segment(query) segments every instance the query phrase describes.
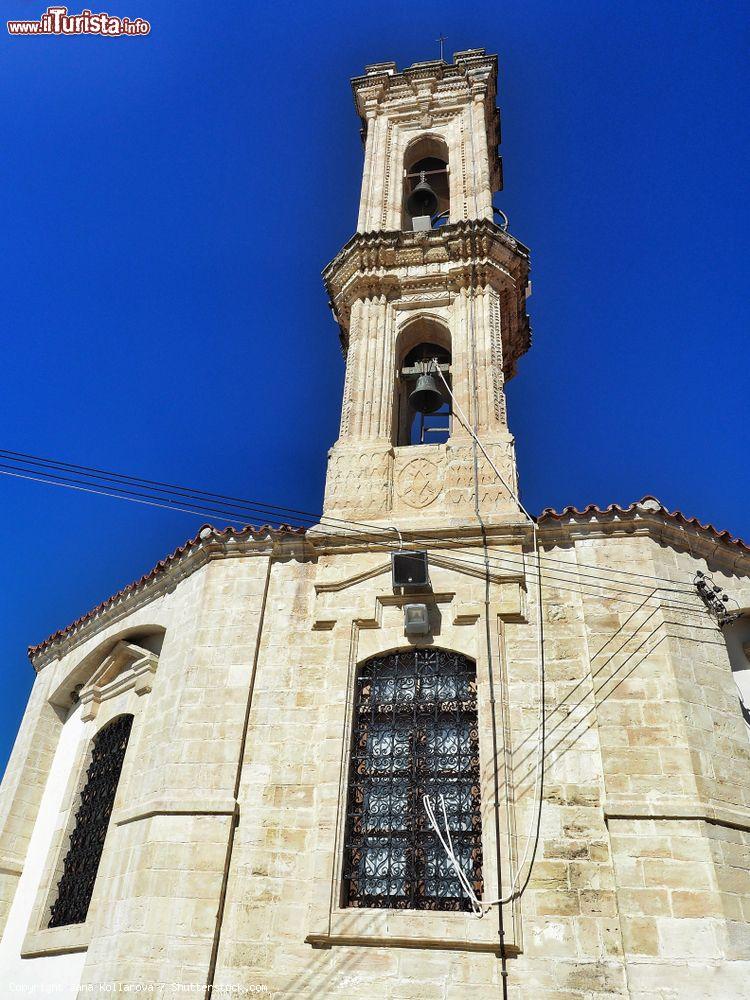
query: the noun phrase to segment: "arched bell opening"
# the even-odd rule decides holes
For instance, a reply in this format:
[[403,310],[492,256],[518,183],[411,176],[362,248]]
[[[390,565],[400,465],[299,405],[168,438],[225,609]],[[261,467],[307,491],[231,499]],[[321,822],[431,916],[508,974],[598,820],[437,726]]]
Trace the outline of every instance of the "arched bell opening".
[[406,151],[404,165],[403,229],[430,230],[437,218],[450,212],[449,171],[448,148],[444,141],[434,136],[423,136],[411,144]]
[[394,445],[399,446],[445,443],[450,435],[452,410],[450,396],[445,381],[451,387],[451,360],[450,335],[446,327],[434,320],[422,318],[412,322],[402,332],[399,345],[394,412]]

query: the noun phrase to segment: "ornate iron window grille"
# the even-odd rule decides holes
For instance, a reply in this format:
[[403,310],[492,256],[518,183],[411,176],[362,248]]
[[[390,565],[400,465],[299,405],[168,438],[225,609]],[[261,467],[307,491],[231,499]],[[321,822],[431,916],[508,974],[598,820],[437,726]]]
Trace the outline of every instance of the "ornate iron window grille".
[[133,715],[120,715],[105,726],[94,736],[91,757],[75,818],[75,824],[70,837],[69,848],[63,863],[63,874],[57,885],[57,895],[52,907],[48,927],[56,927],[84,922],[87,915],[102,854],[107,830],[133,722]]
[[476,675],[474,662],[458,654],[438,649],[418,649],[394,653],[366,661],[358,671],[347,811],[344,870],[344,904],[349,906],[428,910],[467,911],[472,908],[425,813],[421,796],[444,797],[454,847],[479,899],[483,888]]

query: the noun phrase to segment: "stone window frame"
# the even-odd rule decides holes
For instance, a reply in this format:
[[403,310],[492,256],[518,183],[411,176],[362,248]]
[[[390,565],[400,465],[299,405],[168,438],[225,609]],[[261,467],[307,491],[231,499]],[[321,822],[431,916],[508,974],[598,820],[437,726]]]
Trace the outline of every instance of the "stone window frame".
[[722,629],[732,676],[736,686],[740,711],[750,740],[750,608],[742,607],[733,612],[737,616]]
[[[22,959],[84,951],[88,949],[100,900],[97,890],[107,879],[113,836],[117,835],[117,816],[130,798],[143,721],[143,696],[150,693],[158,662],[158,655],[125,640],[119,641],[106,656],[80,691],[77,702],[65,722],[78,710],[85,725],[68,776],[65,790],[47,853],[21,950]],[[86,779],[86,773],[96,735],[117,717],[126,714],[133,715],[133,722],[94,888],[85,922],[55,927],[48,927],[51,908],[75,821],[75,810]]]
[[[317,796],[315,825],[317,832],[314,850],[306,942],[314,947],[348,946],[403,947],[500,953],[497,908],[480,920],[468,912],[404,910],[344,906],[342,896],[346,815],[350,773],[349,763],[355,708],[355,677],[360,665],[373,656],[383,655],[409,645],[404,639],[403,628],[382,628],[381,613],[372,618],[352,620],[350,630],[341,622],[323,623],[331,638],[328,661],[348,663],[345,704],[333,702],[327,709],[330,729],[341,732],[338,781],[324,780]],[[434,644],[468,657],[476,663],[481,786],[482,840],[485,894],[489,898],[496,896],[498,853],[502,855],[505,876],[509,857],[515,862],[515,836],[513,810],[498,805],[502,843],[500,853],[496,842],[492,769],[493,746],[482,733],[491,730],[491,706],[484,622],[477,609],[477,615],[455,616],[455,624],[474,627],[449,630],[462,632],[466,639],[443,632]],[[495,721],[499,747],[502,743],[504,709],[506,705],[504,645],[501,620],[496,612],[497,629],[493,629],[492,651],[496,690]],[[520,905],[517,901],[505,908],[505,954],[517,954],[521,951]],[[376,628],[382,632],[377,641],[361,643],[362,631]],[[398,603],[398,599],[379,599],[377,604]],[[447,604],[454,595],[434,595],[438,600],[447,598]]]
[[[476,891],[483,893],[481,846],[477,855],[473,823],[481,821],[478,751],[478,706],[475,694],[472,707],[466,707],[472,687],[476,693],[476,665],[474,660],[434,643],[423,647],[408,645],[385,656],[365,659],[358,666],[355,690],[354,739],[349,748],[349,793],[346,810],[348,822],[344,848],[345,858],[342,894],[351,908],[369,908],[467,912],[472,908],[435,833],[417,823],[424,810],[421,798],[414,798],[416,790],[434,789],[431,796],[439,816],[438,796],[445,791],[448,799],[451,787],[466,789],[458,794],[456,807],[462,819],[467,818],[469,825],[452,832],[459,858],[464,844],[471,860],[462,866]],[[392,852],[389,848],[385,871],[367,874],[367,858],[379,853],[379,845],[387,838],[398,852],[416,851],[413,871],[391,868]],[[388,832],[371,829],[370,823],[378,824],[378,788],[387,790],[390,817],[398,824]],[[380,758],[373,747],[383,735],[393,742],[388,757],[390,767],[377,766]],[[468,685],[468,693],[437,694],[444,684],[459,678]],[[399,698],[397,679],[402,669],[414,683],[408,695]],[[474,731],[477,751],[475,769],[468,746],[461,746],[461,731],[469,742]],[[435,872],[431,889],[428,858],[432,855],[445,870]],[[449,699],[455,702],[447,718],[444,707],[438,722],[436,705]],[[447,750],[447,735],[455,725],[456,750]],[[398,753],[396,738],[408,738],[406,753]],[[393,801],[400,785],[406,790],[403,805]],[[359,831],[350,824],[355,811],[362,819]],[[429,748],[429,733],[438,734],[439,745]],[[355,765],[365,754],[365,774]],[[423,761],[424,770],[414,772],[415,759]],[[402,890],[390,892],[392,883],[404,882]],[[371,812],[368,799],[375,797],[376,807]],[[436,772],[438,758],[443,761],[440,776]],[[356,738],[364,734],[367,750]],[[421,754],[419,748],[420,733],[425,738]],[[425,853],[420,865],[418,858],[420,847]],[[393,690],[386,689],[393,678]],[[409,899],[417,905],[405,905]]]

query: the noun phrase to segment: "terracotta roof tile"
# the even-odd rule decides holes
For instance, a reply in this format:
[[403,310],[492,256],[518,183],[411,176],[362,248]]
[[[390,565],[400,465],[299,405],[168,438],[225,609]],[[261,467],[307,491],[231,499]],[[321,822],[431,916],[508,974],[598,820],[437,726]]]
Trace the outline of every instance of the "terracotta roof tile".
[[28,655],[32,661],[57,640],[79,628],[87,622],[129,594],[137,591],[160,575],[191,550],[198,547],[210,537],[220,540],[234,536],[243,540],[249,536],[255,539],[281,534],[304,535],[306,529],[283,524],[278,526],[264,525],[260,527],[249,525],[238,528],[229,527],[219,530],[208,524],[204,524],[195,535],[160,561],[145,575],[124,587],[82,616],[39,643],[28,647]]
[[[217,529],[208,524],[201,527],[197,534],[162,560],[148,573],[128,585],[64,628],[57,631],[40,643],[29,647],[28,654],[32,661],[56,641],[73,632],[124,597],[137,591],[160,575],[191,550],[196,548],[207,539],[207,531],[214,539],[221,540],[233,535],[238,538],[252,537],[258,539],[271,535],[284,534],[305,535],[305,529],[288,525],[233,528]],[[696,530],[715,539],[738,548],[744,553],[750,553],[750,545],[725,530],[721,531],[710,524],[704,524],[694,517],[689,517],[678,510],[670,511],[655,497],[647,495],[640,500],[625,507],[615,503],[603,509],[593,503],[580,510],[571,505],[558,512],[551,508],[544,509],[538,517],[538,522],[551,521],[562,521],[579,518],[617,516],[631,517],[646,513],[655,514],[673,523]]]
[[652,495],[647,495],[626,507],[614,503],[603,509],[593,503],[581,510],[569,505],[559,512],[551,508],[544,509],[539,516],[538,521],[551,520],[561,521],[571,518],[606,516],[632,516],[638,513],[654,513],[673,523],[692,528],[717,540],[734,546],[745,552],[750,552],[749,544],[725,530],[720,530],[709,524],[704,524],[696,518],[687,516],[679,510],[671,511]]

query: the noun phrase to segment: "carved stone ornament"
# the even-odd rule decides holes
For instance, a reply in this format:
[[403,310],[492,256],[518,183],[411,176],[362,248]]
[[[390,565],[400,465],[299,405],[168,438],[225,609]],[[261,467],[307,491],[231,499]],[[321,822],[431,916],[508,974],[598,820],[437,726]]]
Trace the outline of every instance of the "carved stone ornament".
[[422,508],[427,506],[439,496],[442,488],[442,478],[440,470],[436,463],[424,457],[419,457],[409,461],[399,472],[397,482],[398,496],[408,505],[415,508]]

